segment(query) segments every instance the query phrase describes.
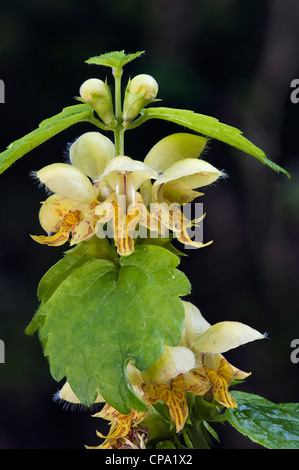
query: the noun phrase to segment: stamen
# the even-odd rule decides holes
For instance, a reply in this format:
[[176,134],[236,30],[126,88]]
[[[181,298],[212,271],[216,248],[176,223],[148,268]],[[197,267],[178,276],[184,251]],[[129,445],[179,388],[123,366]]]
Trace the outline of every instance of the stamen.
[[127,207],[130,205],[134,205],[136,201],[136,192],[133,179],[133,175],[132,173],[128,175],[126,183],[126,189],[127,203]]
[[116,187],[116,201],[117,205],[121,208],[124,213],[126,213],[126,208],[127,204],[126,197],[126,186],[127,174],[123,172],[118,172],[117,176]]

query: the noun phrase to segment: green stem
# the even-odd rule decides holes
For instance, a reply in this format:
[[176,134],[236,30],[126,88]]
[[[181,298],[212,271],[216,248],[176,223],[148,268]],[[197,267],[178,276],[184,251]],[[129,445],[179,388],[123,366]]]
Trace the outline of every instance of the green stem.
[[113,73],[115,81],[115,116],[117,123],[117,125],[114,131],[115,146],[116,156],[120,155],[124,155],[124,130],[122,120],[122,109],[121,102],[122,104],[121,90],[121,86],[122,68],[114,68]]
[[88,118],[88,122],[89,122],[94,125],[105,131],[106,131],[110,129],[104,124],[99,121],[100,120],[93,116],[91,116]]
[[116,156],[123,155],[124,155],[124,130],[120,128],[117,127],[114,131],[115,146]]

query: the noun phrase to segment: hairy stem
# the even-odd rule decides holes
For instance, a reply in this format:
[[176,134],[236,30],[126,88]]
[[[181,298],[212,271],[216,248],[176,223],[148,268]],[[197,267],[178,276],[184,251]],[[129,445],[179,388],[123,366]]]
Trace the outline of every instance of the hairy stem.
[[113,69],[113,73],[115,81],[115,114],[117,125],[114,130],[115,148],[116,152],[116,156],[124,154],[124,130],[122,120],[122,106],[121,86],[122,68]]

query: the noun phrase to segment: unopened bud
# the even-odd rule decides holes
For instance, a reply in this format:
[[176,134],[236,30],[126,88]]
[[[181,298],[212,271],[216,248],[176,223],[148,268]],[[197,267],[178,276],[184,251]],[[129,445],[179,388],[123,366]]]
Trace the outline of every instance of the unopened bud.
[[138,94],[142,94],[147,101],[156,97],[158,92],[158,85],[156,81],[152,76],[145,74],[141,74],[136,76],[132,79],[130,83],[129,90],[131,93]]
[[95,110],[99,116],[105,124],[110,125],[114,120],[113,102],[110,89],[108,85],[100,79],[93,78],[87,80],[81,85],[80,90],[80,95],[82,99],[90,104]]
[[123,118],[125,123],[130,122],[138,115],[142,108],[151,102],[157,96],[158,90],[158,84],[155,79],[151,76],[146,74],[141,74],[136,76],[131,80],[129,82],[127,87],[124,101],[124,105]]
[[94,78],[93,79],[89,79],[87,80],[81,85],[80,90],[80,95],[84,100],[89,101],[93,101],[95,95],[96,96],[101,97],[105,95],[106,91],[105,83],[101,80]]
[[110,139],[98,132],[88,132],[81,135],[70,147],[69,152],[71,163],[80,170],[94,180],[102,174],[106,165],[115,155],[115,150],[114,145]]

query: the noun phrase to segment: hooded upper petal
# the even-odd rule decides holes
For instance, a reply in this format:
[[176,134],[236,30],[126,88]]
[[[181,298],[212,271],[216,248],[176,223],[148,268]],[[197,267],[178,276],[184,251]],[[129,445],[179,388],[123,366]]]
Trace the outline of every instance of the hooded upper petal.
[[205,320],[200,311],[197,307],[190,302],[182,301],[184,306],[185,314],[184,324],[179,345],[192,349],[196,342],[200,337],[211,325]]
[[44,167],[36,173],[37,178],[53,192],[62,196],[84,204],[88,204],[96,199],[96,194],[92,184],[88,177],[79,169],[71,165],[60,163],[55,163]]
[[266,337],[258,331],[241,322],[229,321],[219,322],[211,326],[204,318],[197,307],[189,302],[183,301],[185,316],[183,329],[179,345],[190,348],[195,354],[202,353],[220,354],[252,341]]
[[154,145],[144,159],[145,164],[159,172],[163,172],[174,163],[180,160],[188,158],[197,158],[201,153],[205,146],[207,139],[197,135],[186,133],[175,133],[162,139]]
[[193,345],[193,350],[196,352],[219,354],[235,348],[246,343],[260,339],[263,339],[265,336],[256,330],[242,323],[233,321],[224,321],[215,324],[208,328]]
[[133,182],[136,191],[146,180],[151,179],[157,179],[157,172],[148,167],[147,165],[142,162],[133,159],[127,156],[117,156],[108,162],[99,180],[106,180],[114,191],[116,189],[117,179],[117,174],[131,174],[131,178]]
[[195,356],[191,350],[185,347],[178,346],[172,347],[166,345],[162,354],[154,364],[145,372],[140,374],[145,382],[148,383],[165,383],[174,378],[179,374],[187,372],[195,367]]
[[164,184],[174,180],[185,184],[188,188],[193,189],[208,185],[216,181],[223,173],[212,165],[204,160],[199,159],[185,158],[174,163],[167,168],[159,177],[155,184],[158,185]]
[[80,169],[81,171],[94,180],[102,174],[106,165],[115,155],[115,147],[110,139],[98,132],[88,132],[81,135],[70,147],[69,154],[72,165]]
[[[153,184],[153,193],[155,200],[164,200],[167,192],[172,193],[178,188],[183,187],[187,192],[196,188],[208,185],[216,181],[219,177],[224,176],[222,172],[209,163],[203,160],[193,159],[190,158],[181,160],[173,164],[162,173]],[[187,198],[187,202],[192,200],[200,194],[195,192],[193,196]]]

